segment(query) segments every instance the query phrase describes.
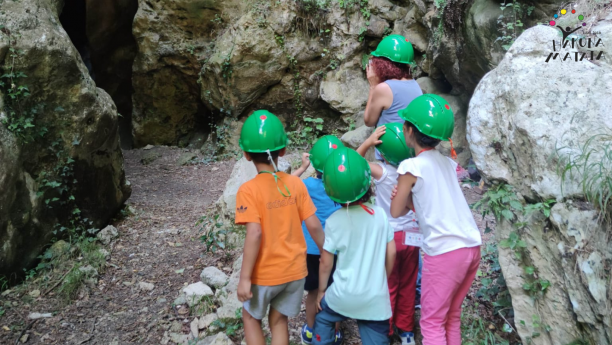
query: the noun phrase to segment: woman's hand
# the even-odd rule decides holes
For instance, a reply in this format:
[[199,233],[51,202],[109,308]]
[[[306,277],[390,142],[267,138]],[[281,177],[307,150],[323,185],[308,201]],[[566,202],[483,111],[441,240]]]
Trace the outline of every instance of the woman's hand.
[[380,126],[376,128],[376,129],[367,140],[370,147],[378,145],[382,143],[380,139],[380,137],[386,133],[386,127],[384,126]]
[[367,78],[371,88],[375,87],[376,85],[380,84],[380,82],[379,78],[376,74],[373,67],[369,64],[366,67],[366,72]]

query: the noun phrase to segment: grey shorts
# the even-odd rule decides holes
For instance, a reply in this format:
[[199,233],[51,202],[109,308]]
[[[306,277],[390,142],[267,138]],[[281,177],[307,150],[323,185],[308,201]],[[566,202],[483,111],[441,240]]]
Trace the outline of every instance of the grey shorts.
[[243,304],[244,309],[255,319],[260,320],[264,318],[267,312],[269,305],[282,314],[289,317],[295,317],[300,313],[302,300],[304,291],[304,286],[305,278],[303,279],[275,286],[271,286],[251,285],[251,291],[254,296]]

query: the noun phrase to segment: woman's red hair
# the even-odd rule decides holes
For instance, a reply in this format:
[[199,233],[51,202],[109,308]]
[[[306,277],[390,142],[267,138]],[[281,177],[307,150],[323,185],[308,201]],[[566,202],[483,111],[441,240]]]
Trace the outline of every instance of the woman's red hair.
[[392,79],[396,79],[400,80],[404,78],[408,79],[412,79],[410,68],[408,64],[397,63],[393,62],[388,59],[380,57],[372,57],[372,66],[374,69],[374,71],[379,78],[380,82],[383,82]]

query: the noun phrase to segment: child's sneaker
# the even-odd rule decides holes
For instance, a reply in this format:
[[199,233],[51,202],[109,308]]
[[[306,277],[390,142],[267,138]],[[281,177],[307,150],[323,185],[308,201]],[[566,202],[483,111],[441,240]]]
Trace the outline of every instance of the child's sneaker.
[[334,345],[338,345],[342,344],[344,336],[342,330],[337,330],[336,333],[335,338]]
[[416,344],[414,336],[414,333],[410,332],[404,332],[400,334],[399,335],[401,339],[401,344],[404,345],[414,345]]
[[309,328],[307,324],[304,324],[302,328],[301,334],[302,344],[308,345],[312,344],[313,334],[313,330]]

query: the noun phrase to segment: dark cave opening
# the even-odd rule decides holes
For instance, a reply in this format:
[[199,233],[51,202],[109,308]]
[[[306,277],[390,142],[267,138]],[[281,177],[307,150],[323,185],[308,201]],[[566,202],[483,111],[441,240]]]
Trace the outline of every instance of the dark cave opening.
[[138,8],[137,0],[65,0],[63,9],[60,16],[60,21],[82,58],[97,86],[105,90],[112,98],[120,115],[119,120],[119,132],[122,149],[129,149],[133,147],[132,128],[132,65],[137,53],[137,45],[132,33],[132,24]]

